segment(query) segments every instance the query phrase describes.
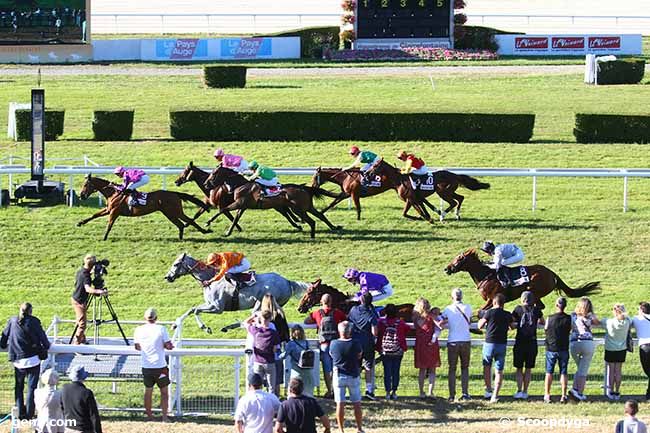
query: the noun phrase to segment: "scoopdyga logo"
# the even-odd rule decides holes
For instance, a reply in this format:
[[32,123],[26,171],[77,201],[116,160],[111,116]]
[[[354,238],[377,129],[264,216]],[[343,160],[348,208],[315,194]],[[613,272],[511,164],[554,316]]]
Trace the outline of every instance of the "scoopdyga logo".
[[515,48],[518,50],[544,50],[548,49],[548,37],[516,37],[515,40]]
[[589,48],[592,49],[621,49],[621,36],[605,36],[603,37],[589,37]]
[[585,46],[585,37],[552,37],[552,48],[558,50],[583,50]]

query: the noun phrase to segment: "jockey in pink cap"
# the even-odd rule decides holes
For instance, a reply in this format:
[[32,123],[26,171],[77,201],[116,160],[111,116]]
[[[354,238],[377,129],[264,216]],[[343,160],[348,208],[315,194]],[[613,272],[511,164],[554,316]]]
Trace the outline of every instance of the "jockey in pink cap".
[[387,298],[393,294],[393,289],[387,277],[381,274],[366,272],[361,272],[354,268],[348,268],[343,276],[348,281],[353,284],[358,284],[360,288],[359,292],[352,298],[359,302],[364,293],[369,292],[373,295],[373,302],[379,301]]
[[130,197],[127,204],[131,207],[137,205],[137,197],[138,193],[136,189],[150,182],[150,178],[142,169],[127,169],[122,166],[117,166],[114,171],[115,175],[123,179],[123,185],[120,186],[122,192],[126,194],[130,194]]
[[230,154],[226,154],[222,148],[218,148],[214,153],[214,157],[217,161],[222,167],[231,169],[241,174],[249,170],[249,166],[247,161],[241,156]]

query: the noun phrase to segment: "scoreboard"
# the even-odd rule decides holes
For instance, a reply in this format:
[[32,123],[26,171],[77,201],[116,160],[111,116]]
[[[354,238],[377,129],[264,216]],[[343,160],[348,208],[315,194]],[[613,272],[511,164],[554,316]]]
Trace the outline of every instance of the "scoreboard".
[[355,25],[358,48],[363,48],[364,44],[376,45],[382,42],[390,44],[400,43],[413,44],[430,42],[445,46],[450,46],[453,38],[453,0],[357,0],[356,21]]

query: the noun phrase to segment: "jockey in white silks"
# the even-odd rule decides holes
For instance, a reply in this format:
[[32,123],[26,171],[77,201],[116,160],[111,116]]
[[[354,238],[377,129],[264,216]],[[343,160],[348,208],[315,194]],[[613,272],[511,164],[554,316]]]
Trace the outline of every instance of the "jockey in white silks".
[[506,268],[504,267],[518,263],[524,260],[524,251],[515,244],[503,244],[495,245],[492,241],[487,241],[482,245],[481,250],[492,256],[492,262],[488,266],[496,271],[500,281],[504,281],[510,284],[511,282]]

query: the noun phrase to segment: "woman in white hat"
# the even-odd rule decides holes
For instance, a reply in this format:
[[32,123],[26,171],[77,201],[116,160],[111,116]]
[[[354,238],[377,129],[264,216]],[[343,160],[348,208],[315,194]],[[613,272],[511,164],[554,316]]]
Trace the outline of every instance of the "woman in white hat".
[[65,429],[65,420],[63,414],[61,400],[61,392],[55,389],[59,379],[57,372],[49,368],[42,374],[40,379],[43,386],[39,387],[35,392],[35,403],[37,415],[36,431],[40,433],[63,433]]

